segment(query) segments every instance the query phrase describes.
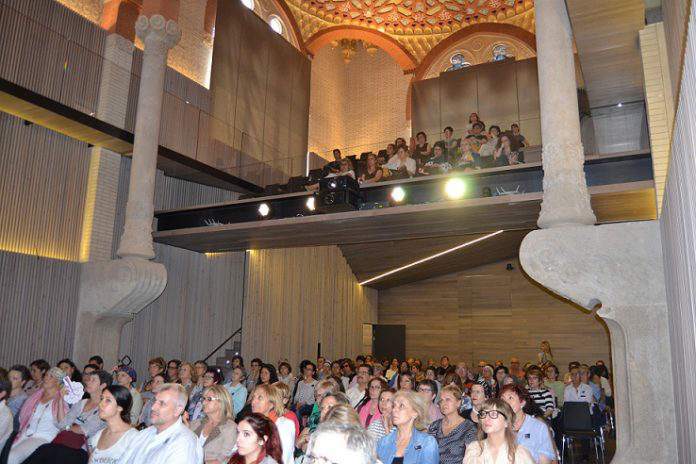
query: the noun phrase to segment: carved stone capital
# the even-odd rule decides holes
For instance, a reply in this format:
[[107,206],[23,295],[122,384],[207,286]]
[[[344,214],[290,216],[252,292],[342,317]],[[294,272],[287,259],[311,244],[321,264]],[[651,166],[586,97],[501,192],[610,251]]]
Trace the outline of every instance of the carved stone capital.
[[177,44],[181,37],[181,30],[178,24],[172,20],[167,20],[161,15],[156,14],[150,17],[140,15],[137,20],[135,26],[137,36],[142,40],[145,46],[145,51],[150,52],[158,52],[164,54],[171,48]]

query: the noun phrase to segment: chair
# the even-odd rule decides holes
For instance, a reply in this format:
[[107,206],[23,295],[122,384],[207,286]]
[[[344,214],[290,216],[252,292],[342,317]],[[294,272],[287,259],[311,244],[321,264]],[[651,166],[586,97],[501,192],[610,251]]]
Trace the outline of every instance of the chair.
[[603,441],[600,432],[593,427],[591,412],[587,402],[565,402],[563,406],[563,416],[561,462],[565,462],[565,454],[566,444],[568,446],[572,464],[574,461],[574,455],[573,446],[574,440],[588,440],[592,442],[595,449],[596,461],[600,463],[600,454],[602,464],[605,462]]

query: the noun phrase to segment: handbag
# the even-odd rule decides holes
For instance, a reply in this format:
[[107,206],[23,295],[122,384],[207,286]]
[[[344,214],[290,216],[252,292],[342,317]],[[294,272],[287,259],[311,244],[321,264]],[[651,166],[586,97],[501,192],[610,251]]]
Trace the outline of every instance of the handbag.
[[59,432],[52,442],[54,444],[62,445],[63,446],[74,449],[82,449],[86,443],[87,440],[85,435],[76,433],[72,431],[63,430]]

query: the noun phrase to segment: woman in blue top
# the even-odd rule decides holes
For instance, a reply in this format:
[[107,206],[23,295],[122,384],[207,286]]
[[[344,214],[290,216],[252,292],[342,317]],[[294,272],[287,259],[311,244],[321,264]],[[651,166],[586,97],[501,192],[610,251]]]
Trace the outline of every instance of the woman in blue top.
[[378,441],[377,454],[382,464],[439,464],[439,448],[435,438],[427,434],[428,422],[428,406],[423,398],[415,392],[402,390],[396,393],[393,400],[392,421],[396,429]]

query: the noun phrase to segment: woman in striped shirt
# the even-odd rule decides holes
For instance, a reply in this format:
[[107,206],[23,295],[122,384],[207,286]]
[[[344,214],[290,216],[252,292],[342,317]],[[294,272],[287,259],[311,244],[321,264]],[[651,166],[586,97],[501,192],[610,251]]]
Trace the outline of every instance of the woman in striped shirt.
[[546,418],[552,418],[556,416],[557,412],[555,398],[553,392],[547,388],[542,383],[542,372],[538,369],[530,369],[527,374],[528,392],[530,397],[541,410]]

